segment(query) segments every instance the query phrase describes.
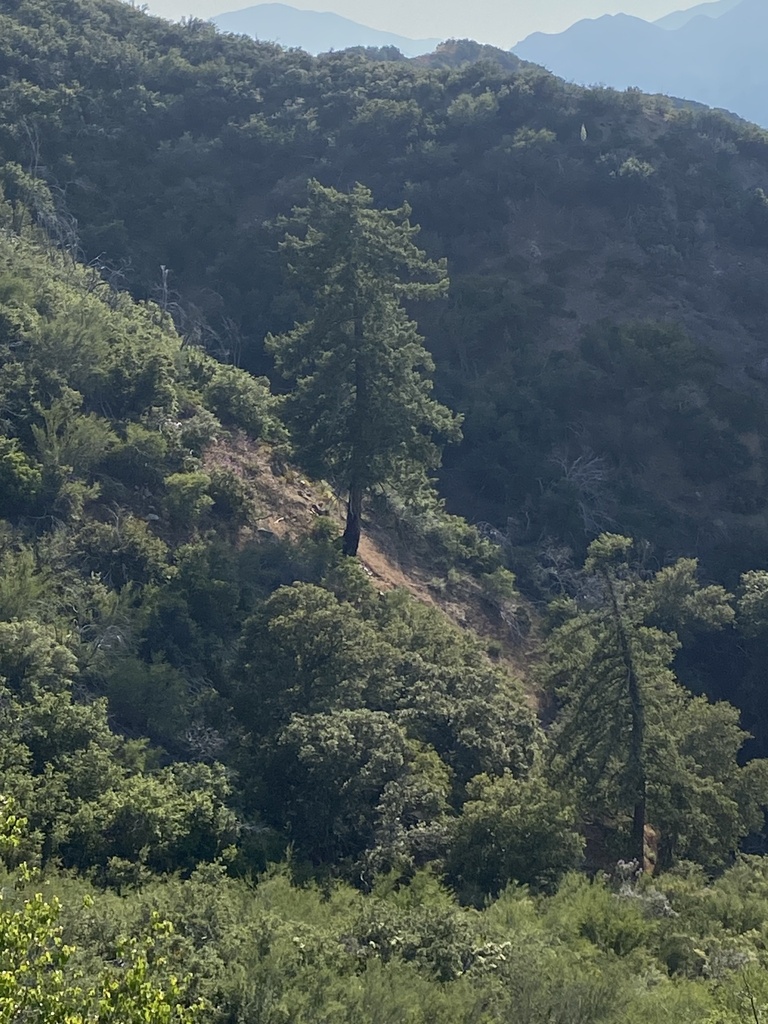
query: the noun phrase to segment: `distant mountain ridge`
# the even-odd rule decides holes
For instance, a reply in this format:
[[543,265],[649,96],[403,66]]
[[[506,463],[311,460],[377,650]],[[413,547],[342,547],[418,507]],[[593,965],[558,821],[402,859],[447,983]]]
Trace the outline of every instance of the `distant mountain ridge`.
[[413,39],[367,27],[333,13],[300,10],[281,3],[265,3],[218,15],[210,20],[222,31],[246,35],[265,41],[276,42],[286,47],[297,47],[315,55],[325,52],[359,46],[368,47],[396,47],[404,56],[411,57],[434,51],[440,39]]
[[654,24],[668,30],[675,30],[682,27],[696,17],[702,16],[716,19],[731,10],[739,4],[742,0],[709,0],[709,2],[702,3],[686,10],[676,11],[654,21]]
[[[764,58],[768,35],[768,3],[764,0],[742,0],[729,8],[733,0],[724,0],[720,4],[700,5],[697,14],[674,29],[623,14],[580,21],[563,33],[552,35],[534,33],[513,48],[513,52],[525,60],[542,65],[563,78],[581,84],[602,84],[621,89],[637,87],[648,93],[662,93],[726,109],[768,128],[768,61]],[[713,7],[715,16],[706,16],[706,7]]]

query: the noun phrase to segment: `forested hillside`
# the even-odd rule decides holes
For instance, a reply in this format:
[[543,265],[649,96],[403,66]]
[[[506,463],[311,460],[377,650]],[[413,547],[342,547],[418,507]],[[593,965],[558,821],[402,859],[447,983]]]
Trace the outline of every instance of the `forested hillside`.
[[764,966],[768,895],[762,856],[768,772],[763,670],[768,642],[761,299],[768,221],[766,136],[756,130],[635,94],[580,90],[470,43],[452,43],[422,64],[371,51],[312,57],[217,34],[199,22],[171,25],[111,0],[7,4],[0,16],[0,848],[0,1020],[284,1024],[288,1022],[679,1022],[727,1024],[768,1014]]
[[2,17],[2,152],[19,170],[5,173],[11,198],[29,188],[19,172],[53,187],[54,210],[38,210],[65,245],[74,245],[141,297],[155,297],[173,312],[184,335],[261,373],[272,371],[261,345],[265,334],[291,328],[298,300],[278,275],[274,219],[302,200],[309,176],[345,191],[359,180],[388,208],[409,201],[429,255],[449,258],[451,297],[420,319],[436,361],[439,397],[466,415],[463,446],[449,454],[442,484],[453,510],[510,531],[513,543],[536,544],[545,536],[582,548],[593,530],[605,527],[653,539],[664,557],[680,551],[704,557],[721,576],[751,567],[766,542],[761,410],[765,407],[762,330],[768,213],[768,150],[765,133],[701,109],[678,110],[662,99],[570,87],[533,66],[511,71],[491,61],[470,63],[478,48],[456,43],[452,55],[471,61],[445,68],[371,59],[360,51],[315,58],[234,37],[216,36],[212,27],[195,21],[173,26],[118,4],[12,2]]

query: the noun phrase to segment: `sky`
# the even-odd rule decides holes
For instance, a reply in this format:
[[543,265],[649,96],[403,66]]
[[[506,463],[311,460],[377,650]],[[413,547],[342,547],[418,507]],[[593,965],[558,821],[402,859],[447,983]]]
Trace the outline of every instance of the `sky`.
[[[291,6],[305,10],[331,11],[370,27],[414,38],[471,38],[507,49],[534,31],[559,32],[581,19],[622,12],[652,21],[673,11],[690,8],[701,0],[281,0]],[[150,13],[173,19],[189,16],[208,18],[226,11],[242,9],[262,0],[149,0],[147,5]]]

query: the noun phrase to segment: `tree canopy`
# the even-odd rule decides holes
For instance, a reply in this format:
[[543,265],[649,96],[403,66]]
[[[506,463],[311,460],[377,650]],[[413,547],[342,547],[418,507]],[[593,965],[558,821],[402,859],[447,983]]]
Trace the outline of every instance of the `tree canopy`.
[[696,624],[715,631],[732,623],[734,614],[723,587],[701,587],[695,576],[695,563],[684,560],[645,578],[633,571],[629,563],[630,539],[604,534],[589,546],[582,602],[565,603],[565,620],[553,630],[549,639],[548,683],[556,688],[563,706],[554,730],[552,755],[555,771],[577,786],[583,807],[624,838],[624,855],[644,864],[647,825],[658,829],[663,860],[689,856],[711,866],[725,862],[741,836],[761,827],[765,783],[763,762],[740,768],[737,755],[747,736],[739,727],[737,710],[726,704],[713,704],[684,690],[674,675],[673,661],[681,645],[677,632]]
[[[579,89],[466,40],[412,63],[390,52],[309,55],[218,33],[194,18],[172,25],[116,0],[7,0],[0,18],[0,1018],[12,1024],[411,1022],[428,1024],[731,1024],[768,1015],[766,805],[768,598],[763,356],[767,138],[747,125],[656,97]],[[372,529],[360,560],[343,556],[336,494],[348,498],[347,554],[356,550],[363,502]],[[288,382],[269,383],[264,337]]]
[[376,210],[371,192],[359,184],[347,195],[313,181],[309,185],[308,206],[294,209],[294,224],[305,229],[302,236],[288,234],[282,244],[289,270],[308,300],[310,317],[289,332],[266,340],[279,370],[295,384],[284,406],[299,458],[311,470],[329,477],[348,493],[347,520],[343,538],[343,552],[355,556],[359,545],[363,497],[374,485],[393,484],[407,491],[440,465],[440,441],[459,438],[459,420],[431,396],[433,362],[402,302],[435,299],[447,290],[446,264],[428,259],[413,241],[419,229],[410,225],[408,204],[397,210]]

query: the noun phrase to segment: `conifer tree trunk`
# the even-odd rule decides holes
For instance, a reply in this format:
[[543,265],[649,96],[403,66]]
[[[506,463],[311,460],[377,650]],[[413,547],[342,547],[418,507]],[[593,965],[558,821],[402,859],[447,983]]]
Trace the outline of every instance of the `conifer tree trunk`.
[[359,545],[361,532],[361,519],[363,488],[354,481],[350,486],[348,499],[346,524],[342,539],[342,550],[344,555],[354,557],[357,553]]
[[628,684],[630,700],[631,717],[630,767],[633,776],[634,798],[632,837],[633,855],[642,870],[645,861],[645,836],[647,788],[644,753],[645,739],[645,709],[633,663],[629,653],[628,664]]
[[364,338],[363,315],[356,310],[354,322],[354,338],[357,357],[355,363],[355,401],[352,467],[348,496],[346,525],[342,539],[342,550],[345,556],[356,557],[359,545],[361,532],[362,501],[364,489],[362,483],[363,466],[362,462],[366,454],[365,435],[369,427],[366,421],[370,413],[369,407],[367,381],[362,353]]
[[607,583],[622,661],[627,675],[627,689],[630,707],[630,741],[628,769],[632,787],[633,817],[631,842],[632,854],[642,870],[645,859],[645,835],[647,792],[647,780],[645,766],[645,706],[632,652],[612,579],[606,572],[603,577]]

